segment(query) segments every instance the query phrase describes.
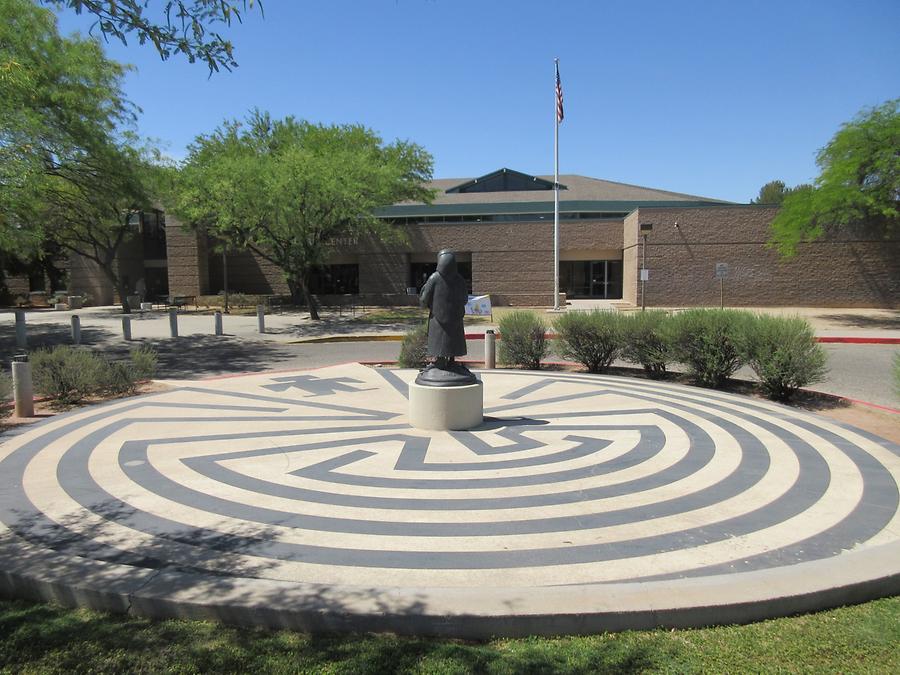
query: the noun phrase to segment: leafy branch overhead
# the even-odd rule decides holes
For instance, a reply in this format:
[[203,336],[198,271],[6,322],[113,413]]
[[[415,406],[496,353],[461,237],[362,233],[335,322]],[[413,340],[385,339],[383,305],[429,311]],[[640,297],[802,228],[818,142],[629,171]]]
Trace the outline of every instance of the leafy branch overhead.
[[852,122],[844,124],[827,145],[819,151],[817,158],[820,174],[813,186],[799,186],[785,195],[782,207],[773,222],[771,243],[782,255],[792,256],[800,243],[814,240],[833,230],[860,230],[879,237],[890,238],[900,233],[900,98],[860,113]]
[[115,38],[126,44],[128,35],[135,35],[141,45],[151,41],[164,61],[174,54],[184,54],[192,64],[198,60],[206,63],[212,73],[224,68],[229,71],[237,65],[233,52],[233,45],[215,30],[218,26],[230,27],[233,22],[243,23],[243,13],[257,6],[262,13],[261,0],[240,0],[236,2],[221,0],[169,0],[153,3],[148,0],[39,0],[46,5],[71,8],[78,14],[93,14],[96,18],[95,26],[106,39]]

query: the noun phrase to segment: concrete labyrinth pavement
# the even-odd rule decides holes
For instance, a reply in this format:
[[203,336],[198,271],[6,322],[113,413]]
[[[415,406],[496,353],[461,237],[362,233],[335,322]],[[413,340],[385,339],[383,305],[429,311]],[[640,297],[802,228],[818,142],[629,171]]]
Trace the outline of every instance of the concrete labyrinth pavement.
[[416,371],[376,369],[349,364],[314,371],[266,374],[202,381],[173,381],[171,390],[62,414],[7,439],[0,448],[0,591],[153,616],[185,616],[306,629],[386,630],[477,637],[748,621],[896,593],[900,588],[900,447],[860,430],[775,404],[708,390],[628,378],[550,372],[484,371],[486,423],[467,432],[425,432],[408,426],[406,388]]

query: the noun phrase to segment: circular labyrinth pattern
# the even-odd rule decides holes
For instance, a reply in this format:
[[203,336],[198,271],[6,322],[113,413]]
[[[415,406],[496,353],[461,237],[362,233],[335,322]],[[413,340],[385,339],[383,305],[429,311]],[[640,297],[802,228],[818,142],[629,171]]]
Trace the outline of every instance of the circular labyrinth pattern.
[[499,589],[667,581],[775,569],[896,545],[900,538],[900,450],[895,444],[827,419],[766,402],[711,391],[635,379],[560,373],[490,371],[479,373],[485,385],[485,424],[469,432],[425,432],[407,425],[406,386],[416,372],[373,369],[353,364],[315,371],[176,383],[167,391],[61,415],[6,440],[0,448],[0,517],[8,541],[66,558],[131,569],[357,587]]

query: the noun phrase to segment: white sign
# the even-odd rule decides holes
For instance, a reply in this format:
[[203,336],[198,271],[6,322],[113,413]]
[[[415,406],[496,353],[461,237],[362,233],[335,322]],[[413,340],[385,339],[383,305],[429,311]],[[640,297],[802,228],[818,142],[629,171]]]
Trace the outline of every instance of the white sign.
[[715,264],[715,277],[719,279],[727,278],[729,270],[728,263],[720,262]]
[[640,281],[648,281],[649,279],[649,269],[643,268],[641,269],[640,270]]
[[492,315],[492,310],[490,296],[488,295],[481,295],[477,296],[469,295],[465,308],[465,314],[469,315],[490,316]]

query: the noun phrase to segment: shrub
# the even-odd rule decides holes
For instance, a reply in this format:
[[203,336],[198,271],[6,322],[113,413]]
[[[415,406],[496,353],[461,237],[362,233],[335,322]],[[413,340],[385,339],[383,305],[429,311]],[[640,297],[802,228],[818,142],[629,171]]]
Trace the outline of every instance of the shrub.
[[659,310],[650,310],[632,313],[632,315],[623,317],[623,344],[622,357],[630,362],[641,365],[649,377],[657,379],[665,376],[668,363],[674,361],[671,324],[670,318],[666,312]]
[[691,376],[702,386],[719,388],[743,363],[740,345],[748,324],[754,318],[749,313],[733,310],[691,309],[671,317],[674,355],[676,360],[687,365]]
[[580,363],[591,373],[600,373],[605,371],[619,354],[623,346],[622,319],[615,312],[595,311],[588,312],[570,312],[559,317],[554,323],[560,348],[559,353],[565,358],[573,359]]
[[402,368],[424,368],[426,364],[427,352],[427,331],[428,327],[427,322],[418,325],[408,331],[405,335],[402,341],[398,363]]
[[547,355],[548,347],[545,335],[547,326],[543,320],[533,312],[527,311],[515,311],[504,315],[499,321],[500,339],[497,355],[500,363],[519,366],[528,369],[539,369],[541,360]]
[[134,392],[138,381],[152,377],[156,372],[157,358],[156,352],[150,348],[142,347],[133,350],[128,361],[109,362],[101,356],[85,349],[78,349],[68,346],[58,346],[51,349],[40,349],[32,353],[31,358],[34,389],[40,394],[66,404],[77,403],[89,397],[99,395],[120,395]]
[[135,379],[138,381],[151,379],[156,375],[158,364],[158,356],[156,351],[150,347],[142,346],[130,351],[131,366],[133,370]]
[[129,361],[116,361],[106,363],[103,375],[103,380],[99,388],[99,393],[110,395],[132,394],[136,391],[138,382],[152,378],[156,372],[158,360],[156,352],[152,348],[146,347],[139,347],[131,351]]
[[40,349],[31,353],[33,385],[36,392],[66,404],[76,403],[100,391],[104,385],[107,364],[101,357],[85,349],[78,349],[68,346],[60,346],[50,349]]
[[12,406],[10,405],[12,397],[12,383],[11,378],[4,373],[0,372],[0,418],[4,417],[10,414],[12,410]]
[[743,358],[756,374],[764,391],[770,398],[783,401],[789,399],[797,389],[813,382],[821,381],[827,371],[827,356],[824,350],[816,341],[812,326],[805,320],[798,317],[782,317],[759,315],[749,322],[740,343]]

